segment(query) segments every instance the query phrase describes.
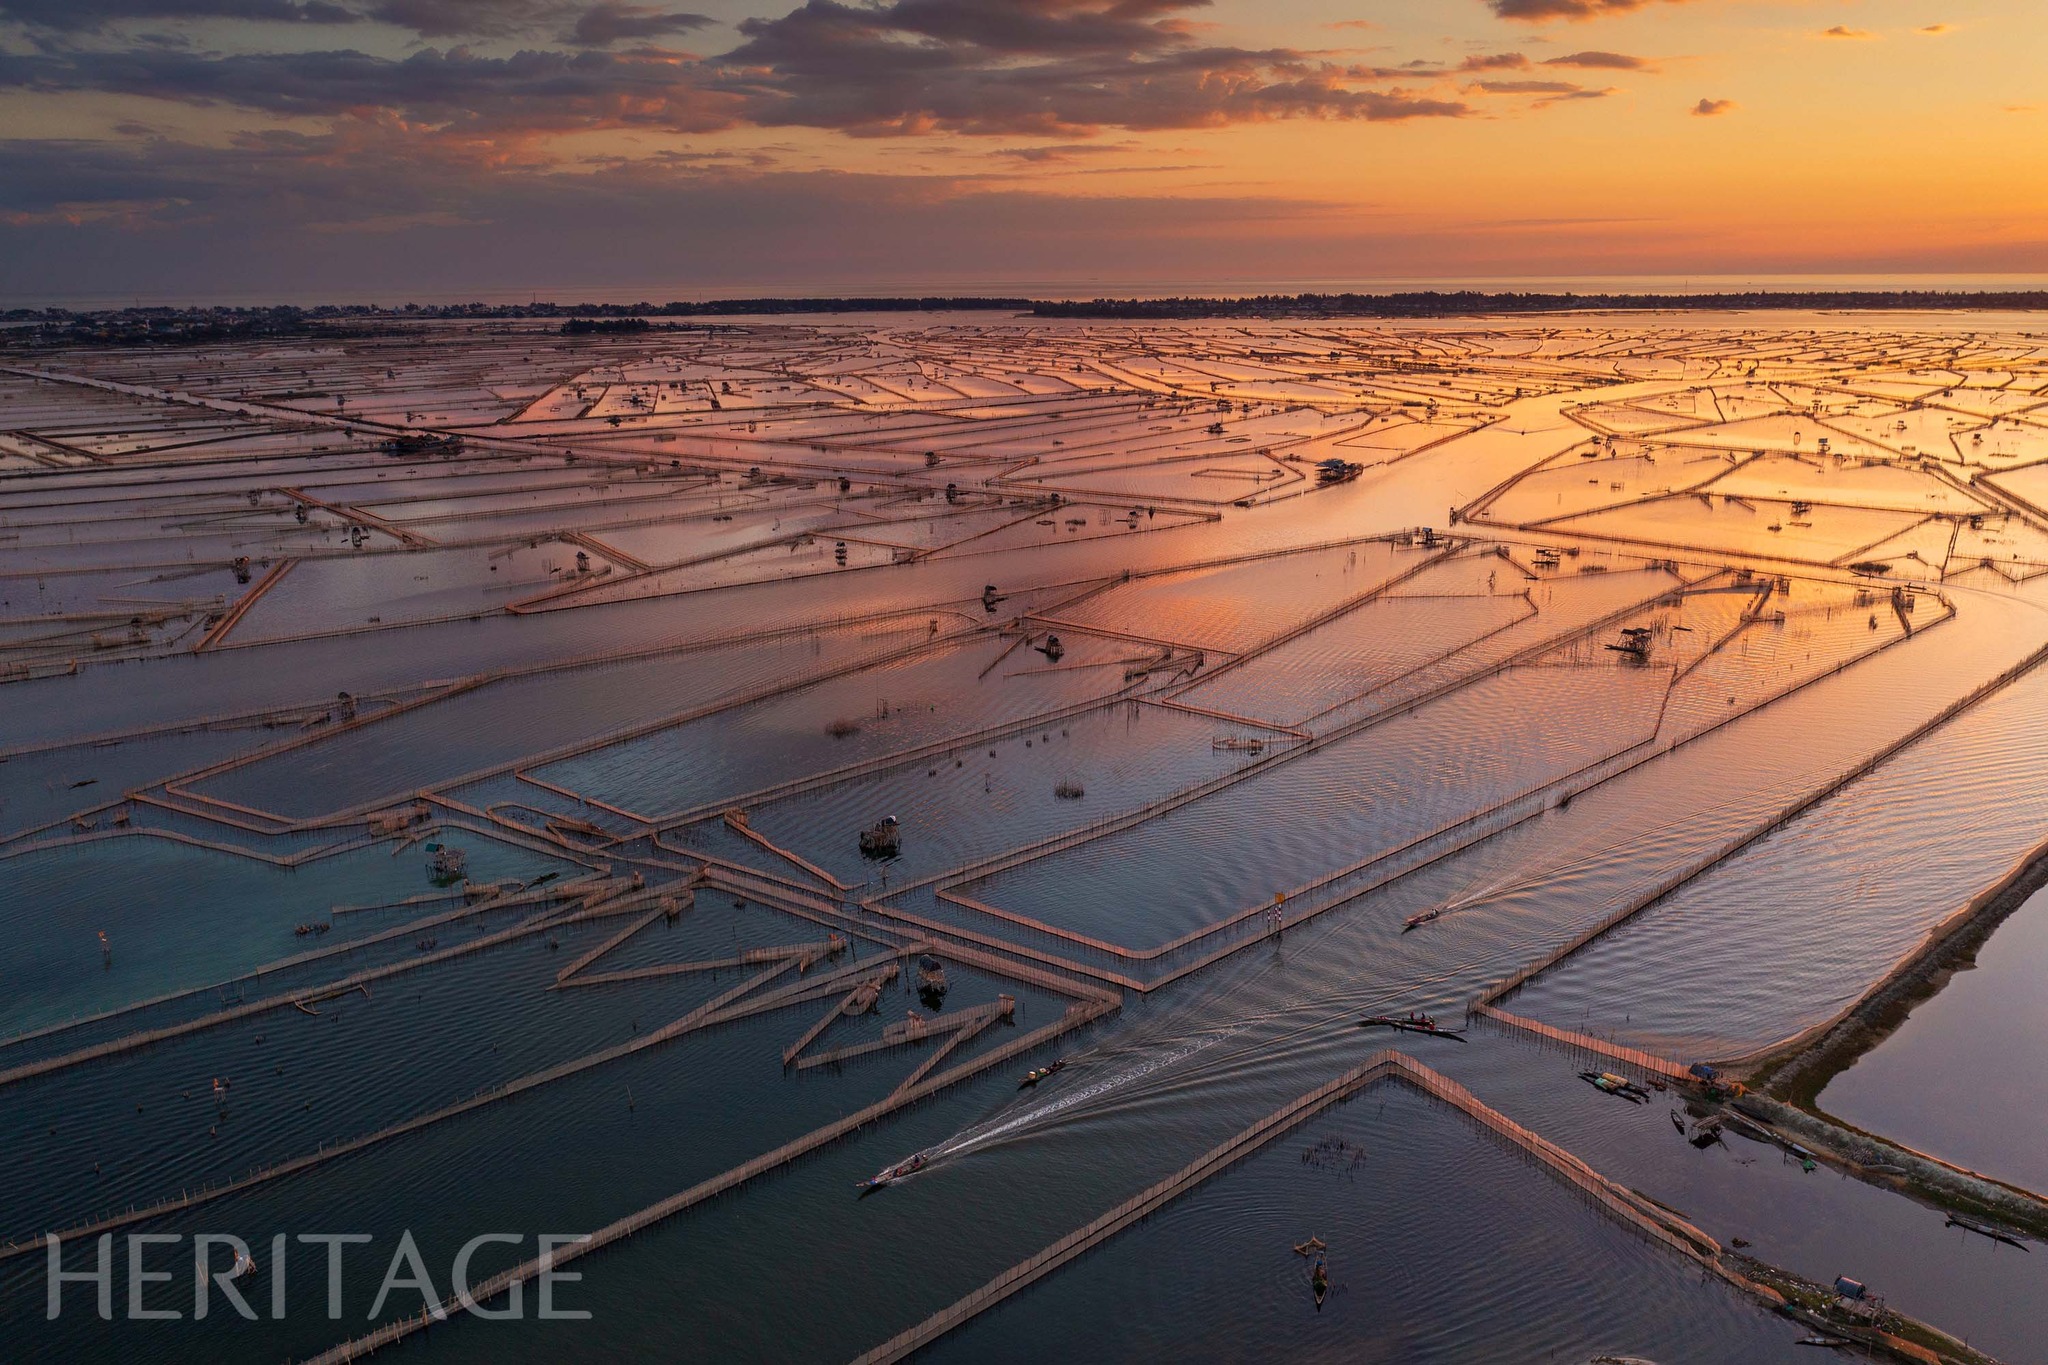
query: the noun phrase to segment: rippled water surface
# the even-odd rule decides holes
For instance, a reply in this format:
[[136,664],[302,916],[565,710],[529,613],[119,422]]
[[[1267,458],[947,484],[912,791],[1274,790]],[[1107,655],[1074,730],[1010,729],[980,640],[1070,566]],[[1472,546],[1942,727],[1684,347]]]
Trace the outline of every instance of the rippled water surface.
[[2039,988],[2048,970],[2048,896],[2038,892],[1979,951],[1972,969],[1958,974],[1937,996],[1917,1006],[1900,1030],[1829,1083],[1818,1100],[1822,1108],[1866,1129],[1882,1132],[1944,1158],[2033,1190],[2048,1184],[2048,1155],[2039,1139],[2038,1117],[2048,1102],[2048,1075],[2038,1043],[2048,1025],[2048,1007]]
[[[1717,1286],[1701,1293],[1696,1270],[1678,1258],[1647,1255],[1644,1241],[1462,1117],[1399,1085],[1383,1084],[1301,1125],[1088,1258],[1078,1272],[1025,1291],[942,1343],[930,1358],[961,1361],[1170,1355],[1184,1358],[1426,1361],[1582,1359],[1593,1354],[1648,1356],[1662,1361],[1797,1360],[1796,1328]],[[1311,1293],[1310,1260],[1292,1249],[1312,1236],[1325,1242],[1331,1290],[1319,1311]]]
[[[616,1358],[842,1361],[891,1339],[1388,1045],[1719,1239],[1823,1284],[1842,1273],[2010,1362],[2048,1361],[2048,1259],[1948,1228],[1936,1208],[1742,1139],[1694,1149],[1677,1091],[1631,1106],[1582,1082],[1587,1055],[1463,1013],[1482,993],[1583,939],[1501,1002],[1520,1016],[1685,1060],[1747,1056],[1838,1016],[1948,917],[2046,843],[2048,534],[1975,481],[2025,491],[2048,408],[2048,364],[2031,338],[1865,321],[1399,327],[1045,327],[983,319],[764,321],[612,338],[481,327],[291,355],[362,417],[291,405],[269,355],[221,346],[185,374],[169,351],[48,357],[62,383],[0,377],[0,431],[41,432],[96,455],[66,468],[1,451],[0,926],[0,1356],[31,1361],[305,1359],[424,1307],[416,1287],[369,1311],[403,1232],[446,1298],[459,1248],[485,1230],[472,1280],[535,1255],[540,1233],[620,1232],[552,1291],[589,1320],[516,1323],[460,1314],[399,1349],[476,1362]],[[932,1359],[1793,1360],[1799,1329],[1624,1226],[1518,1150],[1401,1083],[1383,1083],[1307,1121],[933,1346]],[[1844,1120],[2021,1185],[2043,1188],[2038,990],[2048,935],[2037,895],[1950,984],[1821,1095]],[[78,1285],[48,1322],[40,1234],[135,1209],[116,1232],[234,1232],[259,1249],[251,1299],[285,1314],[102,1325]],[[336,1230],[373,1238],[338,1271],[346,1313],[329,1319],[322,1252],[271,1237]],[[1359,1028],[1361,1016],[1416,1009],[1470,1028],[1461,1042]],[[165,1250],[147,1305],[192,1310],[190,1244]],[[1326,1241],[1335,1291],[1318,1313],[1295,1242]],[[857,1184],[917,1153],[925,1167],[863,1198]],[[465,446],[385,447],[407,423]],[[1949,442],[1933,468],[1896,447]]]

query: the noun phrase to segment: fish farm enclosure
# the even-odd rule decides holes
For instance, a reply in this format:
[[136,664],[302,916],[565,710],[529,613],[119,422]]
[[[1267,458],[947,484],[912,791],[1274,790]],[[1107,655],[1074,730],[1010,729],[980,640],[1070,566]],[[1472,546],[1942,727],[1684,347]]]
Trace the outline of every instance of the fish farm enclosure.
[[1773,1361],[1807,1358],[2048,1363],[2047,1015],[2048,663],[2048,328],[2024,315],[1594,315],[1406,324],[1069,322],[948,313],[570,329],[533,320],[342,323],[302,340],[0,350],[0,1357],[10,1361],[777,1360]]

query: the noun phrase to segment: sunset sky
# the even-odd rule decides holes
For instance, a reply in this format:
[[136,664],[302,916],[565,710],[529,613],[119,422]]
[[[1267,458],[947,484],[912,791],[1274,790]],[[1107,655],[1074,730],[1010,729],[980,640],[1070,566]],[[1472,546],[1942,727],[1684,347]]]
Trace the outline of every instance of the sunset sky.
[[367,300],[641,289],[654,300],[710,289],[1185,286],[1189,291],[1322,281],[1477,280],[1553,276],[2014,273],[2048,279],[2048,8],[2039,0],[903,0],[881,3],[693,0],[0,0],[0,302],[115,296]]

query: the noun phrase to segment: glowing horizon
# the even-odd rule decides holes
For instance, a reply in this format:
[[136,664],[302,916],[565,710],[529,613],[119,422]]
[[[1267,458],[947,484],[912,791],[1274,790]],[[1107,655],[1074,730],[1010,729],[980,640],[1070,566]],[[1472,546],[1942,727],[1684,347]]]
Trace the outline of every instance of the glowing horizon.
[[616,0],[0,0],[0,296],[302,290],[352,295],[515,289],[541,280],[565,289],[795,284],[856,289],[883,281],[1440,280],[1579,276],[2017,274],[2048,270],[2048,97],[2039,92],[2048,24],[2028,0],[1277,0],[899,0],[874,6],[729,0],[696,11]]

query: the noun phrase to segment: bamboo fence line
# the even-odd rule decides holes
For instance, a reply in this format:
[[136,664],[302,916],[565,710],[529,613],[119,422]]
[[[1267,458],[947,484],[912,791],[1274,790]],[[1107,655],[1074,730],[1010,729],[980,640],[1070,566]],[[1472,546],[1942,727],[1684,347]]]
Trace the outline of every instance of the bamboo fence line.
[[1452,1107],[1534,1158],[1620,1220],[1656,1242],[1703,1265],[1718,1266],[1719,1244],[1690,1224],[1606,1179],[1584,1162],[1479,1101],[1468,1089],[1397,1051],[1383,1049],[1359,1067],[1286,1104],[1192,1162],[989,1281],[984,1286],[904,1332],[856,1358],[853,1365],[893,1365],[991,1307],[1101,1245],[1311,1117],[1382,1080],[1398,1080]]

